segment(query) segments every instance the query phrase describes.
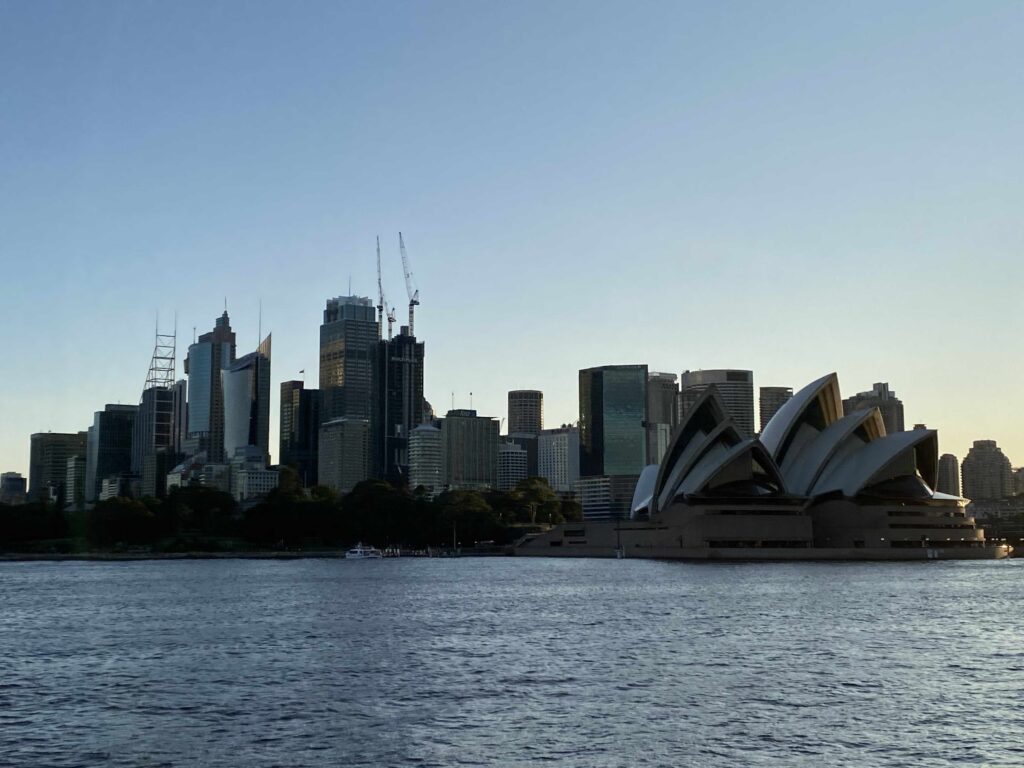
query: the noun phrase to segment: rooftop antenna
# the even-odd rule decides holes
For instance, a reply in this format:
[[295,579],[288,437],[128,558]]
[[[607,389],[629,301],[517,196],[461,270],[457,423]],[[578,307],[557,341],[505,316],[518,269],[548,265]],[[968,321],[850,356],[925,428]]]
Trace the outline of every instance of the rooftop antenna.
[[453,411],[455,409],[455,405],[454,390],[451,394],[452,408]]
[[262,341],[262,299],[261,296],[258,300],[258,330],[257,345]]
[[348,295],[350,296],[352,295],[351,288],[351,274],[349,274],[348,279]]
[[473,393],[471,392],[469,393],[470,399],[470,410],[474,409],[473,408]]

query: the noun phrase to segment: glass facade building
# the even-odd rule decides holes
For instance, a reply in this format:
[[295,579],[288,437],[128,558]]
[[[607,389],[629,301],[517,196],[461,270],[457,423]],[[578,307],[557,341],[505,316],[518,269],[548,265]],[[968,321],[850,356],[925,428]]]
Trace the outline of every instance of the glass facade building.
[[584,369],[579,372],[580,444],[580,476],[613,475],[639,475],[647,463],[647,392],[648,370],[646,365],[621,365]]

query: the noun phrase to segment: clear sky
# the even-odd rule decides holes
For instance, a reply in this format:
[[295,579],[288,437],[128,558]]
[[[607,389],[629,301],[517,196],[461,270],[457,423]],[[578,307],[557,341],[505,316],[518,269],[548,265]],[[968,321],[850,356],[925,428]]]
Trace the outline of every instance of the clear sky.
[[800,386],[834,369],[847,395],[887,380],[905,403],[907,420],[940,429],[940,449],[963,456],[973,439],[996,439],[1016,465],[1024,462],[1020,393],[1024,363],[1017,344],[1024,271],[1024,4],[1017,2],[510,2],[0,2],[0,471],[27,471],[31,432],[84,430],[106,402],[137,403],[152,350],[155,314],[167,329],[177,311],[180,360],[193,333],[208,331],[226,301],[242,354],[256,347],[259,300],[265,329],[274,332],[271,452],[277,453],[277,385],[302,370],[315,386],[319,322],[326,297],[348,292],[375,296],[374,236],[382,236],[389,301],[407,314],[396,233],[403,230],[421,295],[415,330],[426,343],[425,393],[438,411],[472,404],[484,415],[504,416],[507,389],[542,389],[548,426],[577,419],[577,369],[601,364],[646,363],[654,370],[753,368],[756,385]]

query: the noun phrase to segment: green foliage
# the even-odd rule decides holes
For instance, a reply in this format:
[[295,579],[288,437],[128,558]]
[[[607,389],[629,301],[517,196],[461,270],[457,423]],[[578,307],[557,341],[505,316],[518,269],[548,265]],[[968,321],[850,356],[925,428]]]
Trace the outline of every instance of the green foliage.
[[21,505],[0,505],[0,550],[17,549],[19,544],[30,541],[59,539],[67,536],[69,528],[67,519],[55,505],[44,503],[33,503]]
[[97,502],[94,507],[85,513],[85,533],[87,541],[93,546],[108,547],[118,544],[141,545],[154,543],[160,534],[160,526],[156,515],[141,501],[120,497]]

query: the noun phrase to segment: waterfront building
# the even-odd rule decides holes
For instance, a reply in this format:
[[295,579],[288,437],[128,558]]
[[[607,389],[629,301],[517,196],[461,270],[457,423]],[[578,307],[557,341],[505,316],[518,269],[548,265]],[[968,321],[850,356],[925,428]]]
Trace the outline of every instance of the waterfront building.
[[198,341],[190,345],[184,368],[188,378],[188,404],[187,439],[184,451],[191,454],[202,452],[207,454],[211,462],[222,462],[225,456],[224,443],[224,406],[221,371],[229,367],[235,361],[236,349],[235,333],[231,329],[228,314],[225,310],[212,331],[199,336]]
[[319,402],[320,392],[316,389],[305,389],[303,381],[285,381],[281,384],[280,401],[280,416],[279,463],[283,466],[289,466],[296,470],[304,487],[312,487],[317,485],[317,460],[319,433]]
[[64,504],[74,510],[79,511],[84,508],[85,494],[86,460],[84,454],[67,458],[66,467]]
[[409,437],[412,430],[424,421],[423,377],[425,345],[410,334],[407,326],[401,326],[399,334],[393,338],[376,342],[373,390],[373,475],[400,484],[408,483],[409,465]]
[[545,478],[552,489],[562,494],[571,492],[580,476],[580,442],[578,429],[569,427],[542,430],[538,437],[538,476]]
[[514,390],[508,392],[508,434],[537,435],[543,428],[543,392],[536,390]]
[[[759,437],[743,436],[716,387],[707,387],[680,424],[661,464],[645,467],[636,485],[628,520],[619,520],[611,498],[605,503],[600,482],[585,477],[577,484],[584,503],[584,523],[568,523],[525,537],[517,546],[517,555],[598,556],[716,560],[888,560],[994,559],[1008,556],[1008,546],[991,544],[966,509],[966,499],[937,494],[938,442],[936,431],[925,429],[888,434],[878,407],[845,413],[836,375],[829,374],[803,388],[774,415]],[[587,495],[595,497],[588,507],[602,514],[587,516]]]
[[659,463],[671,438],[672,432],[677,422],[677,401],[679,392],[678,377],[670,373],[650,372],[648,377],[647,394],[647,463]]
[[494,487],[497,479],[497,455],[499,435],[499,422],[493,418],[478,416],[476,410],[456,409],[448,412],[442,423],[441,431],[442,453],[446,486],[453,490],[486,490]]
[[771,419],[778,411],[793,395],[793,390],[789,387],[768,386],[759,388],[759,418],[760,428],[762,432]]
[[416,426],[410,433],[409,444],[409,488],[414,491],[422,486],[429,499],[440,493],[444,485],[444,464],[443,459],[441,429],[430,424]]
[[959,463],[955,455],[951,454],[943,454],[939,460],[937,485],[936,490],[941,493],[959,497],[961,495]]
[[86,452],[87,432],[83,431],[76,433],[35,433],[30,436],[29,501],[55,501],[62,505],[65,503],[65,490],[67,459],[76,455],[85,456]]
[[580,476],[617,475],[638,475],[647,462],[647,387],[648,371],[646,365],[612,365],[579,370],[579,404]]
[[[617,365],[586,369],[579,371],[579,401],[580,477],[577,488],[585,519],[600,519],[621,513],[621,497],[631,494],[640,473],[647,464],[647,404],[648,369],[646,365]],[[587,482],[582,482],[589,478],[606,478]],[[623,489],[631,486],[627,495]]]
[[504,442],[499,446],[497,454],[497,491],[511,491],[522,481],[526,479],[528,475],[527,468],[528,464],[527,457],[527,452],[522,446],[512,442]]
[[888,383],[875,383],[871,390],[858,393],[843,401],[843,405],[846,412],[851,412],[867,408],[876,407],[880,409],[887,434],[893,434],[905,431],[903,403],[897,398],[895,391],[891,390]]
[[753,374],[750,370],[719,369],[713,370],[684,371],[680,378],[679,421],[686,417],[694,405],[708,387],[714,385],[723,401],[728,414],[741,434],[749,437],[755,435],[754,418],[754,403]]
[[132,444],[134,429],[139,407],[135,405],[107,404],[103,411],[95,412],[93,424],[87,431],[87,441],[85,453],[85,499],[86,503],[98,500],[104,479],[115,478],[131,475],[132,463]]
[[224,458],[230,461],[240,449],[254,448],[263,454],[264,467],[269,461],[269,437],[271,370],[271,335],[268,335],[259,345],[256,351],[242,356],[221,370],[224,422]]
[[319,431],[318,462],[318,484],[330,487],[341,493],[348,493],[360,482],[370,477],[371,461],[371,447],[370,420],[341,417],[322,424]]
[[1014,494],[1014,486],[1010,461],[993,440],[979,440],[974,442],[961,466],[963,497],[973,500],[991,500],[1008,498]]
[[631,502],[637,483],[638,475],[617,475],[615,476],[592,476],[579,478],[575,485],[575,491],[583,512],[584,521],[605,521],[626,519],[630,517]]
[[18,472],[8,472],[0,475],[0,504],[11,505],[9,506],[21,505],[25,503],[27,498],[27,483],[25,478]]

